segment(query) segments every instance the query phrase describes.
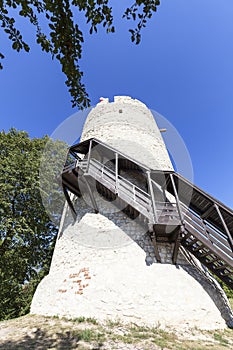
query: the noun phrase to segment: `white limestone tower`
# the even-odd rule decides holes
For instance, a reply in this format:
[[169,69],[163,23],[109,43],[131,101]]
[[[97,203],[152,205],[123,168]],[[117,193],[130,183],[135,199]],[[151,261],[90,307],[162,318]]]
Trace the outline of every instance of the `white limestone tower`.
[[[94,317],[100,320],[119,318],[125,322],[134,322],[139,324],[181,327],[199,327],[205,329],[216,329],[231,325],[233,318],[225,294],[207,271],[193,256],[183,249],[179,251],[176,264],[172,264],[172,253],[175,243],[163,242],[157,244],[157,255],[149,233],[146,220],[141,220],[141,214],[135,217],[131,217],[124,206],[119,207],[114,199],[109,200],[107,191],[102,194],[98,185],[91,190],[98,213],[93,210],[93,204],[84,186],[80,185],[81,196],[74,196],[73,201],[77,214],[75,224],[67,205],[64,210],[64,220],[60,229],[49,273],[38,286],[31,305],[31,313],[36,314],[65,316],[71,318],[82,316],[87,317]],[[146,169],[169,171],[174,171],[160,132],[149,109],[141,102],[125,96],[119,96],[111,103],[104,98],[88,115],[83,131],[81,141],[86,145],[87,140],[94,138],[107,145],[113,154],[117,149],[119,158],[135,160]],[[121,167],[120,176],[144,192],[148,191],[146,175],[136,168]],[[111,167],[113,163],[110,156],[102,159],[102,163]],[[158,263],[158,253],[161,259]]]
[[125,96],[116,96],[114,99],[114,103],[109,103],[107,98],[101,102],[89,113],[84,126],[81,140],[85,140],[94,137],[99,139],[129,156],[134,159],[136,156],[137,161],[153,169],[172,170],[173,168],[165,146],[160,132],[152,114],[148,108],[141,102]]

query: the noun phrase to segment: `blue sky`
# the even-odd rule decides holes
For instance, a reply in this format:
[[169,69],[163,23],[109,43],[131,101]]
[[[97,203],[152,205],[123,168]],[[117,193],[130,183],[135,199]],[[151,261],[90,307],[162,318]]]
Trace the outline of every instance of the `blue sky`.
[[[93,105],[97,103],[101,95],[112,99],[114,95],[129,95],[142,101],[150,108],[157,111],[170,121],[181,135],[189,151],[193,163],[195,183],[227,205],[233,208],[233,164],[232,159],[233,141],[233,0],[204,0],[161,0],[161,5],[143,33],[141,45],[137,46],[131,44],[128,29],[133,25],[119,19],[124,7],[118,2],[113,2],[116,30],[115,34],[107,34],[101,29],[97,35],[90,36],[86,33],[81,66],[84,72],[84,81]],[[31,137],[40,137],[46,134],[51,134],[60,123],[76,111],[71,108],[70,97],[64,84],[65,78],[61,72],[59,64],[44,53],[33,42],[33,28],[19,20],[19,24],[31,46],[30,54],[13,52],[4,33],[0,32],[1,48],[5,55],[4,70],[0,72],[0,130],[7,130],[11,127],[28,131]],[[80,18],[83,30],[87,33],[85,22]]]

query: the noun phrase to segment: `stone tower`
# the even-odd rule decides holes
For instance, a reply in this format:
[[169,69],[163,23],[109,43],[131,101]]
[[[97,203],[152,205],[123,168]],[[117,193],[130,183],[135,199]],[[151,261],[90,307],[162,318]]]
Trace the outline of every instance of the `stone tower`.
[[[96,318],[100,320],[119,318],[126,322],[150,325],[199,327],[205,329],[223,328],[227,324],[232,326],[233,318],[226,296],[218,284],[207,270],[188,250],[178,243],[187,232],[174,228],[183,226],[174,223],[166,226],[157,220],[157,227],[152,220],[158,219],[158,211],[162,215],[158,210],[150,217],[150,211],[166,197],[166,205],[175,201],[176,191],[168,194],[161,186],[162,180],[157,183],[158,173],[165,179],[166,174],[174,171],[160,132],[150,111],[142,102],[120,95],[111,103],[105,98],[89,113],[83,129],[80,144],[71,149],[71,155],[76,156],[75,165],[68,168],[62,177],[69,206],[65,206],[49,274],[40,283],[35,293],[31,307],[31,313],[36,314],[65,316],[73,318],[80,316]],[[146,214],[139,200],[145,202],[149,197],[154,200]],[[133,196],[131,202],[125,197],[128,190]],[[107,184],[114,180],[114,191]],[[76,192],[74,184],[69,186],[71,180],[78,184]],[[186,243],[190,245],[187,237]],[[74,222],[72,211],[75,216]]]

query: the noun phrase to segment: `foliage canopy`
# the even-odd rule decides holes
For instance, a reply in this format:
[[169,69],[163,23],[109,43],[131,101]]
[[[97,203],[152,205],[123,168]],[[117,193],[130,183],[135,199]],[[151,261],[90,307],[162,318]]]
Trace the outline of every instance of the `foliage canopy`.
[[[25,42],[21,33],[16,26],[16,20],[17,16],[25,17],[36,29],[36,40],[43,50],[49,53],[60,62],[63,72],[66,76],[66,81],[72,100],[73,107],[77,106],[82,109],[90,106],[90,101],[82,80],[83,73],[80,68],[79,64],[82,54],[82,45],[84,41],[84,35],[79,25],[75,20],[77,10],[83,13],[89,26],[90,34],[97,31],[98,26],[101,25],[106,28],[107,33],[113,33],[115,29],[113,22],[113,17],[112,8],[109,4],[109,0],[0,0],[0,21],[2,29],[8,36],[12,43],[12,48],[17,51],[24,50],[28,52],[30,49],[29,45]],[[135,0],[130,7],[126,7],[122,18],[135,21],[135,28],[129,30],[131,34],[131,40],[137,44],[139,44],[141,37],[141,31],[156,10],[160,3],[160,0]],[[47,30],[42,30],[42,22],[47,24]],[[4,55],[0,52],[0,59],[4,59]],[[3,67],[0,62],[0,69]]]
[[[39,175],[40,159],[45,146],[49,139],[49,137],[30,139],[26,132],[12,129],[7,133],[0,131],[0,199],[1,197],[0,209],[0,320],[19,316],[29,311],[30,302],[35,288],[37,284],[44,275],[48,273],[49,266],[57,232],[57,228],[49,217],[42,204],[39,186]],[[54,189],[50,196],[55,197],[56,201],[59,201],[59,187],[57,184],[57,191]],[[62,146],[59,142],[51,144],[54,153]]]

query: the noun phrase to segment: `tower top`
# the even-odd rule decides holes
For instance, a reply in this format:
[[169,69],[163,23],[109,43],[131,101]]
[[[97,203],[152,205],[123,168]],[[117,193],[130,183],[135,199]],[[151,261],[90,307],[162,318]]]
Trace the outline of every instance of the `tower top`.
[[117,149],[121,152],[134,159],[136,154],[139,162],[154,170],[173,170],[171,162],[165,145],[159,129],[152,113],[145,104],[138,100],[127,96],[115,96],[113,102],[109,102],[108,98],[101,97],[99,103],[91,111],[88,115],[84,126],[81,141],[89,139],[93,137],[98,139]]

